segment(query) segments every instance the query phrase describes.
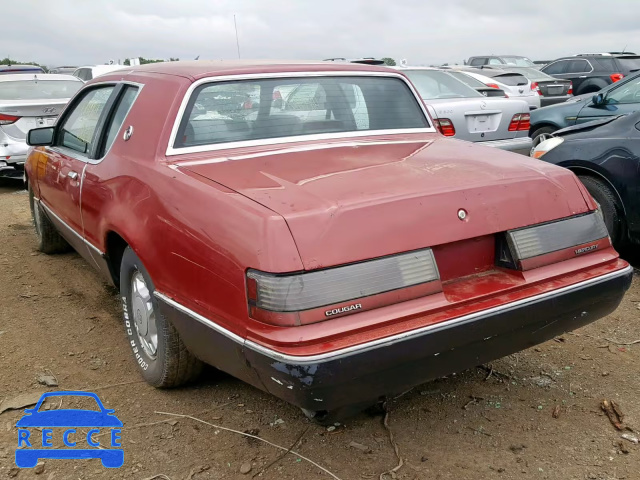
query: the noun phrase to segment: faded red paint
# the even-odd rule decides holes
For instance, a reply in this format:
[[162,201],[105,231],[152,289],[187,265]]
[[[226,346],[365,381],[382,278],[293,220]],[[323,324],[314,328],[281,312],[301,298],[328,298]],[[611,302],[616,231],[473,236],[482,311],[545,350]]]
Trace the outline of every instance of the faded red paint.
[[[430,134],[392,135],[351,139],[355,144],[296,153],[295,146],[349,143],[350,139],[265,146],[165,157],[170,132],[184,94],[194,80],[210,76],[265,72],[337,70],[386,71],[378,67],[330,64],[315,65],[217,66],[214,61],[174,65],[168,63],[120,71],[95,79],[92,83],[126,80],[144,85],[124,125],[134,125],[135,133],[127,143],[119,137],[103,162],[86,165],[80,209],[80,187],[65,174],[70,170],[81,171],[84,165],[41,146],[30,156],[26,167],[32,187],[45,203],[95,247],[109,255],[106,240],[110,232],[119,235],[138,253],[158,290],[240,336],[294,355],[326,352],[482,310],[588,279],[627,266],[607,244],[592,253],[524,272],[493,268],[489,245],[497,232],[591,211],[595,206],[571,172],[539,161]],[[278,327],[249,318],[244,274],[248,268],[269,272],[292,272],[332,266],[432,246],[445,274],[437,293],[381,307],[378,298],[362,299],[363,311],[304,326]],[[247,159],[190,165],[184,163],[259,153],[271,153]],[[415,143],[366,145],[369,140],[408,141]],[[461,207],[469,213],[463,222],[456,215]],[[85,248],[78,251],[91,261],[91,251]],[[465,241],[473,247],[464,252]]]

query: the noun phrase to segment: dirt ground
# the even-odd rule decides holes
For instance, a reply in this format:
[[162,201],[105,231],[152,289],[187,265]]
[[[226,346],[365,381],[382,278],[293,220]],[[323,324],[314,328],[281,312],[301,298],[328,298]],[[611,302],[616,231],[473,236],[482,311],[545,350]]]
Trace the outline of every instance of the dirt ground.
[[[86,479],[103,478],[194,480],[247,478],[284,479],[333,478],[299,456],[315,461],[339,479],[373,479],[399,464],[381,415],[364,413],[333,429],[310,424],[296,408],[210,368],[195,386],[173,390],[157,390],[140,381],[125,339],[115,290],[108,287],[90,266],[75,253],[47,256],[36,252],[26,193],[19,184],[0,182],[0,401],[8,402],[19,394],[48,390],[35,380],[42,372],[55,374],[61,390],[94,390],[124,423],[122,433],[125,462],[121,469],[104,469],[98,460],[44,460],[44,473],[15,469],[16,423],[23,410],[11,410],[0,414],[0,478]],[[640,446],[622,438],[599,407],[604,398],[615,401],[625,415],[624,424],[640,429],[640,344],[622,345],[640,339],[640,280],[637,276],[619,309],[610,316],[580,330],[481,368],[469,370],[416,388],[389,403],[388,423],[404,465],[394,473],[397,479],[640,479]],[[290,454],[264,443],[187,418],[162,415],[157,412],[194,416],[209,423],[258,436],[299,454]],[[242,465],[252,471],[241,474]]]

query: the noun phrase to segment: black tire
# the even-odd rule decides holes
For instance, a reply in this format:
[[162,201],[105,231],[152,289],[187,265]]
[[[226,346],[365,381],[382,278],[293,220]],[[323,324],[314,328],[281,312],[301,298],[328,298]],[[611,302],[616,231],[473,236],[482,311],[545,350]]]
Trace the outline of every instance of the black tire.
[[624,238],[625,224],[624,215],[616,194],[612,191],[611,187],[601,180],[587,175],[579,175],[578,177],[594,199],[599,205],[613,245],[617,249],[624,246]]
[[[164,317],[160,314],[157,301],[153,294],[155,287],[146,269],[131,247],[126,247],[122,259],[120,273],[120,290],[123,312],[125,331],[137,365],[142,376],[146,382],[155,387],[162,388],[176,387],[195,380],[201,372],[203,367],[202,362],[192,355],[187,349],[174,326]],[[153,309],[157,334],[157,343],[155,354],[150,351],[149,342],[144,347],[137,327],[142,323],[136,323],[136,319],[140,317],[140,304],[139,299],[134,301],[132,289],[133,282],[140,278],[136,274],[141,275],[148,290],[151,304]]]
[[534,149],[542,140],[543,142],[544,137],[558,130],[558,128],[546,126],[548,127],[542,127],[534,131],[531,137]]
[[32,189],[28,183],[29,203],[36,235],[38,250],[46,254],[61,253],[71,250],[71,246],[67,242],[58,232],[47,216],[43,211],[41,205],[36,201]]

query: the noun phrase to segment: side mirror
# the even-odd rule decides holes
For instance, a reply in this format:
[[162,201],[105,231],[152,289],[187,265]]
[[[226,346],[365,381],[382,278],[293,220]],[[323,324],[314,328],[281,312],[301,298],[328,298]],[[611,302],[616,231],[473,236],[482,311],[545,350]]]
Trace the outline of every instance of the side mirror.
[[52,145],[55,131],[55,127],[44,127],[30,130],[27,135],[27,144],[31,146],[43,146]]
[[598,93],[592,97],[592,103],[596,106],[604,105],[605,101],[605,97],[602,93]]

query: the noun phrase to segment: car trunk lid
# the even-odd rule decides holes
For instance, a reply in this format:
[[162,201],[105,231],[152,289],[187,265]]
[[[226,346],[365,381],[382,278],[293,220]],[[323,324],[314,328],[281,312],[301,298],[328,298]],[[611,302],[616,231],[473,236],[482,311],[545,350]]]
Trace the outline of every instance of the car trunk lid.
[[[173,167],[191,175],[206,177],[253,200],[284,217],[291,231],[305,269],[316,269],[489,235],[510,229],[586,212],[588,208],[572,173],[559,167],[507,153],[429,134],[427,139],[380,142],[368,145],[366,141],[317,145],[312,148],[292,148],[205,160],[176,162]],[[462,209],[468,214],[461,221],[458,212]]]
[[0,115],[5,115],[18,118],[15,122],[0,126],[6,133],[15,139],[25,139],[27,132],[31,129],[41,127],[52,126],[55,122],[55,120],[64,107],[68,103],[69,99],[58,99],[54,100],[19,100],[15,101],[7,100],[0,100]]
[[538,86],[540,90],[541,95],[545,97],[564,96],[568,95],[569,91],[572,87],[572,82],[568,80],[559,80],[555,80],[537,81]]
[[456,130],[456,138],[475,142],[511,139],[517,137],[518,131],[509,131],[509,124],[515,114],[529,112],[528,106],[524,101],[520,102],[507,99],[477,97],[479,98],[443,99],[424,100],[428,105],[429,113],[435,118],[440,119],[445,118],[451,120]]

